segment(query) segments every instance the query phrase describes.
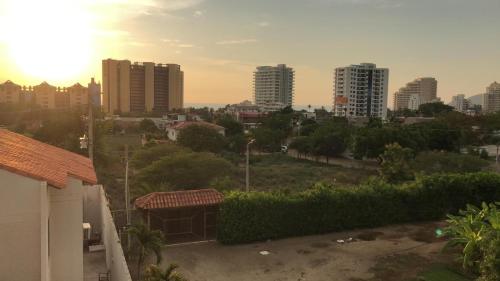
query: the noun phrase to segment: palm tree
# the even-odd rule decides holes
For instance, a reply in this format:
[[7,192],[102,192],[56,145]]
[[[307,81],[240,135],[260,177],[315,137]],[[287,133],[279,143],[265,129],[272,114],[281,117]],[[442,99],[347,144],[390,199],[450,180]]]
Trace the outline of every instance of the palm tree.
[[150,265],[146,271],[146,274],[145,281],[188,281],[188,280],[178,273],[177,274],[176,270],[179,266],[175,264],[170,264],[164,272],[159,266],[155,265]]
[[163,233],[158,230],[150,230],[147,226],[143,224],[139,224],[134,226],[129,229],[129,233],[134,237],[137,242],[138,246],[137,269],[137,280],[140,280],[141,272],[146,257],[153,253],[156,255],[156,263],[158,264],[162,261],[161,249],[164,244]]

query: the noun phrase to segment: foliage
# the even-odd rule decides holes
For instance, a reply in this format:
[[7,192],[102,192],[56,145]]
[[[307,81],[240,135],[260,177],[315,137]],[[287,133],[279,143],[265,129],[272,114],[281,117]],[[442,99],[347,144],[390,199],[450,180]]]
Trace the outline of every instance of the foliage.
[[445,113],[451,112],[455,109],[451,106],[443,104],[445,103],[439,102],[432,102],[434,103],[430,103],[420,104],[418,112],[425,117],[432,117]]
[[170,143],[164,143],[166,144],[161,144],[141,149],[135,152],[131,160],[131,163],[135,169],[142,169],[156,161],[157,161],[163,157],[175,155],[181,153],[187,153],[191,151],[187,148]]
[[275,152],[280,151],[282,142],[286,138],[286,134],[281,130],[277,130],[262,126],[252,130],[252,134],[255,141],[255,146],[261,150],[267,152]]
[[140,188],[145,184],[152,186],[168,185],[175,189],[184,189],[203,188],[209,185],[212,180],[218,177],[228,176],[231,172],[232,165],[226,160],[209,153],[203,153],[180,153],[163,157],[144,168],[140,170],[134,178],[134,188]]
[[483,203],[481,209],[468,204],[466,209],[460,211],[458,216],[449,215],[448,222],[450,226],[444,232],[451,238],[447,246],[458,246],[462,248],[463,266],[465,269],[480,276],[477,280],[486,281],[500,280],[500,210],[497,208],[500,207],[500,203],[493,203],[489,204]]
[[139,128],[141,132],[148,133],[154,133],[159,131],[159,130],[155,123],[150,119],[144,118],[139,124]]
[[410,163],[413,157],[413,151],[410,149],[401,147],[399,144],[395,143],[386,146],[386,150],[381,156],[382,161],[381,166],[380,172],[382,177],[389,182],[393,183],[400,182],[413,179],[413,174],[410,165]]
[[438,175],[422,177],[411,183],[392,185],[380,180],[372,181],[354,188],[344,188],[321,184],[304,192],[287,194],[283,193],[253,192],[249,193],[233,192],[227,195],[220,211],[218,227],[218,240],[227,244],[241,243],[288,237],[326,233],[348,229],[373,227],[406,222],[442,219],[447,213],[455,213],[468,203],[475,204],[479,202],[500,200],[500,175],[492,173],[474,173],[476,174]]
[[174,264],[170,264],[165,270],[163,270],[157,265],[151,265],[147,268],[145,276],[144,281],[187,281],[187,279],[185,278],[180,274],[176,272],[176,269],[178,269],[178,265]]
[[225,128],[225,132],[226,136],[242,135],[244,132],[243,124],[237,121],[233,118],[231,116],[225,115],[224,116],[218,119],[217,118],[216,124]]
[[418,154],[412,164],[412,169],[417,172],[421,172],[425,174],[442,173],[461,173],[478,172],[489,165],[489,162],[473,155],[467,155],[449,152],[431,151],[426,151]]
[[210,152],[217,153],[221,152],[225,144],[225,140],[223,136],[213,128],[206,126],[193,124],[181,130],[177,140],[179,144],[192,150],[197,152],[201,152],[205,151]]
[[149,230],[147,226],[143,224],[132,226],[129,230],[128,230],[135,242],[137,249],[136,248],[137,262],[137,273],[138,275],[137,280],[141,280],[140,276],[142,271],[144,261],[150,254],[154,253],[156,257],[156,263],[158,264],[162,261],[161,249],[164,244],[164,241],[162,232],[158,230]]

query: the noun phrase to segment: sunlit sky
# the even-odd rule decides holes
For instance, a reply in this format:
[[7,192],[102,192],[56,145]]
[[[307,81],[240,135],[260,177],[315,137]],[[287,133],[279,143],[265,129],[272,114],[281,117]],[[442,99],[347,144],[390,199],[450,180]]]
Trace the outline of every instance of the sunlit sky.
[[64,86],[78,82],[87,83],[93,75],[101,81],[101,59],[108,58],[181,64],[185,74],[185,101],[191,103],[235,103],[252,97],[252,73],[256,66],[286,63],[296,70],[296,104],[332,105],[333,68],[369,61],[390,69],[389,106],[392,106],[392,93],[417,77],[430,76],[438,78],[438,95],[448,102],[454,94],[462,93],[468,96],[484,92],[486,86],[495,81],[500,81],[500,0],[0,0],[0,82],[9,79],[19,84],[37,84],[45,80],[53,85]]

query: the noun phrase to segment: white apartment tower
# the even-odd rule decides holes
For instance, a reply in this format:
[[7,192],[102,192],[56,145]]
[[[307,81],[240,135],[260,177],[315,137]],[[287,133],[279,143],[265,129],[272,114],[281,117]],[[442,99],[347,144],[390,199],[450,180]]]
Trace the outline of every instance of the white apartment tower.
[[275,67],[271,66],[259,66],[254,73],[254,94],[255,104],[261,107],[275,108],[276,110],[288,106],[293,106],[294,88],[294,70],[284,64],[280,64]]
[[174,109],[179,109],[183,108],[184,84],[184,74],[179,64],[156,64],[152,62],[136,63],[131,64],[129,60],[118,60],[108,59],[102,61],[102,75],[103,97],[102,104],[104,112],[111,114],[117,113],[138,112],[149,112],[153,111],[162,112],[167,112]]
[[386,68],[377,68],[375,64],[367,63],[363,63],[359,65],[353,65],[346,67],[336,68],[334,80],[334,103],[333,107],[335,116],[344,117],[376,117],[384,119],[387,117],[387,104],[388,92],[389,70]]
[[417,95],[419,98],[421,104],[429,103],[437,101],[437,79],[430,77],[426,77],[424,78],[418,78],[413,81],[406,84],[406,86],[400,89],[394,95],[394,110],[410,109],[415,110],[415,108],[410,108],[410,100],[413,95]]

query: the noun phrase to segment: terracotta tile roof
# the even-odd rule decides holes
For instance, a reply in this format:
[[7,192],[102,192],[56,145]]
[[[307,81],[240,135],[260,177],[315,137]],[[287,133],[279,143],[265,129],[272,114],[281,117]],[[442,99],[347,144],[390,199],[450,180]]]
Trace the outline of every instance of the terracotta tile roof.
[[135,206],[140,209],[162,209],[175,208],[188,207],[201,206],[216,205],[223,202],[223,194],[213,189],[203,189],[199,190],[193,190],[169,192],[157,192],[146,195],[135,200]]
[[211,123],[203,121],[182,121],[184,122],[179,122],[169,127],[177,130],[181,130],[187,127],[194,125],[204,126],[212,128],[216,130],[224,130],[224,127]]
[[93,165],[89,159],[83,156],[35,140],[22,135],[11,132],[5,129],[0,129],[0,168],[11,172],[35,179],[45,181],[50,185],[59,188],[66,188],[68,175],[91,184],[96,184],[97,182],[95,171]]

